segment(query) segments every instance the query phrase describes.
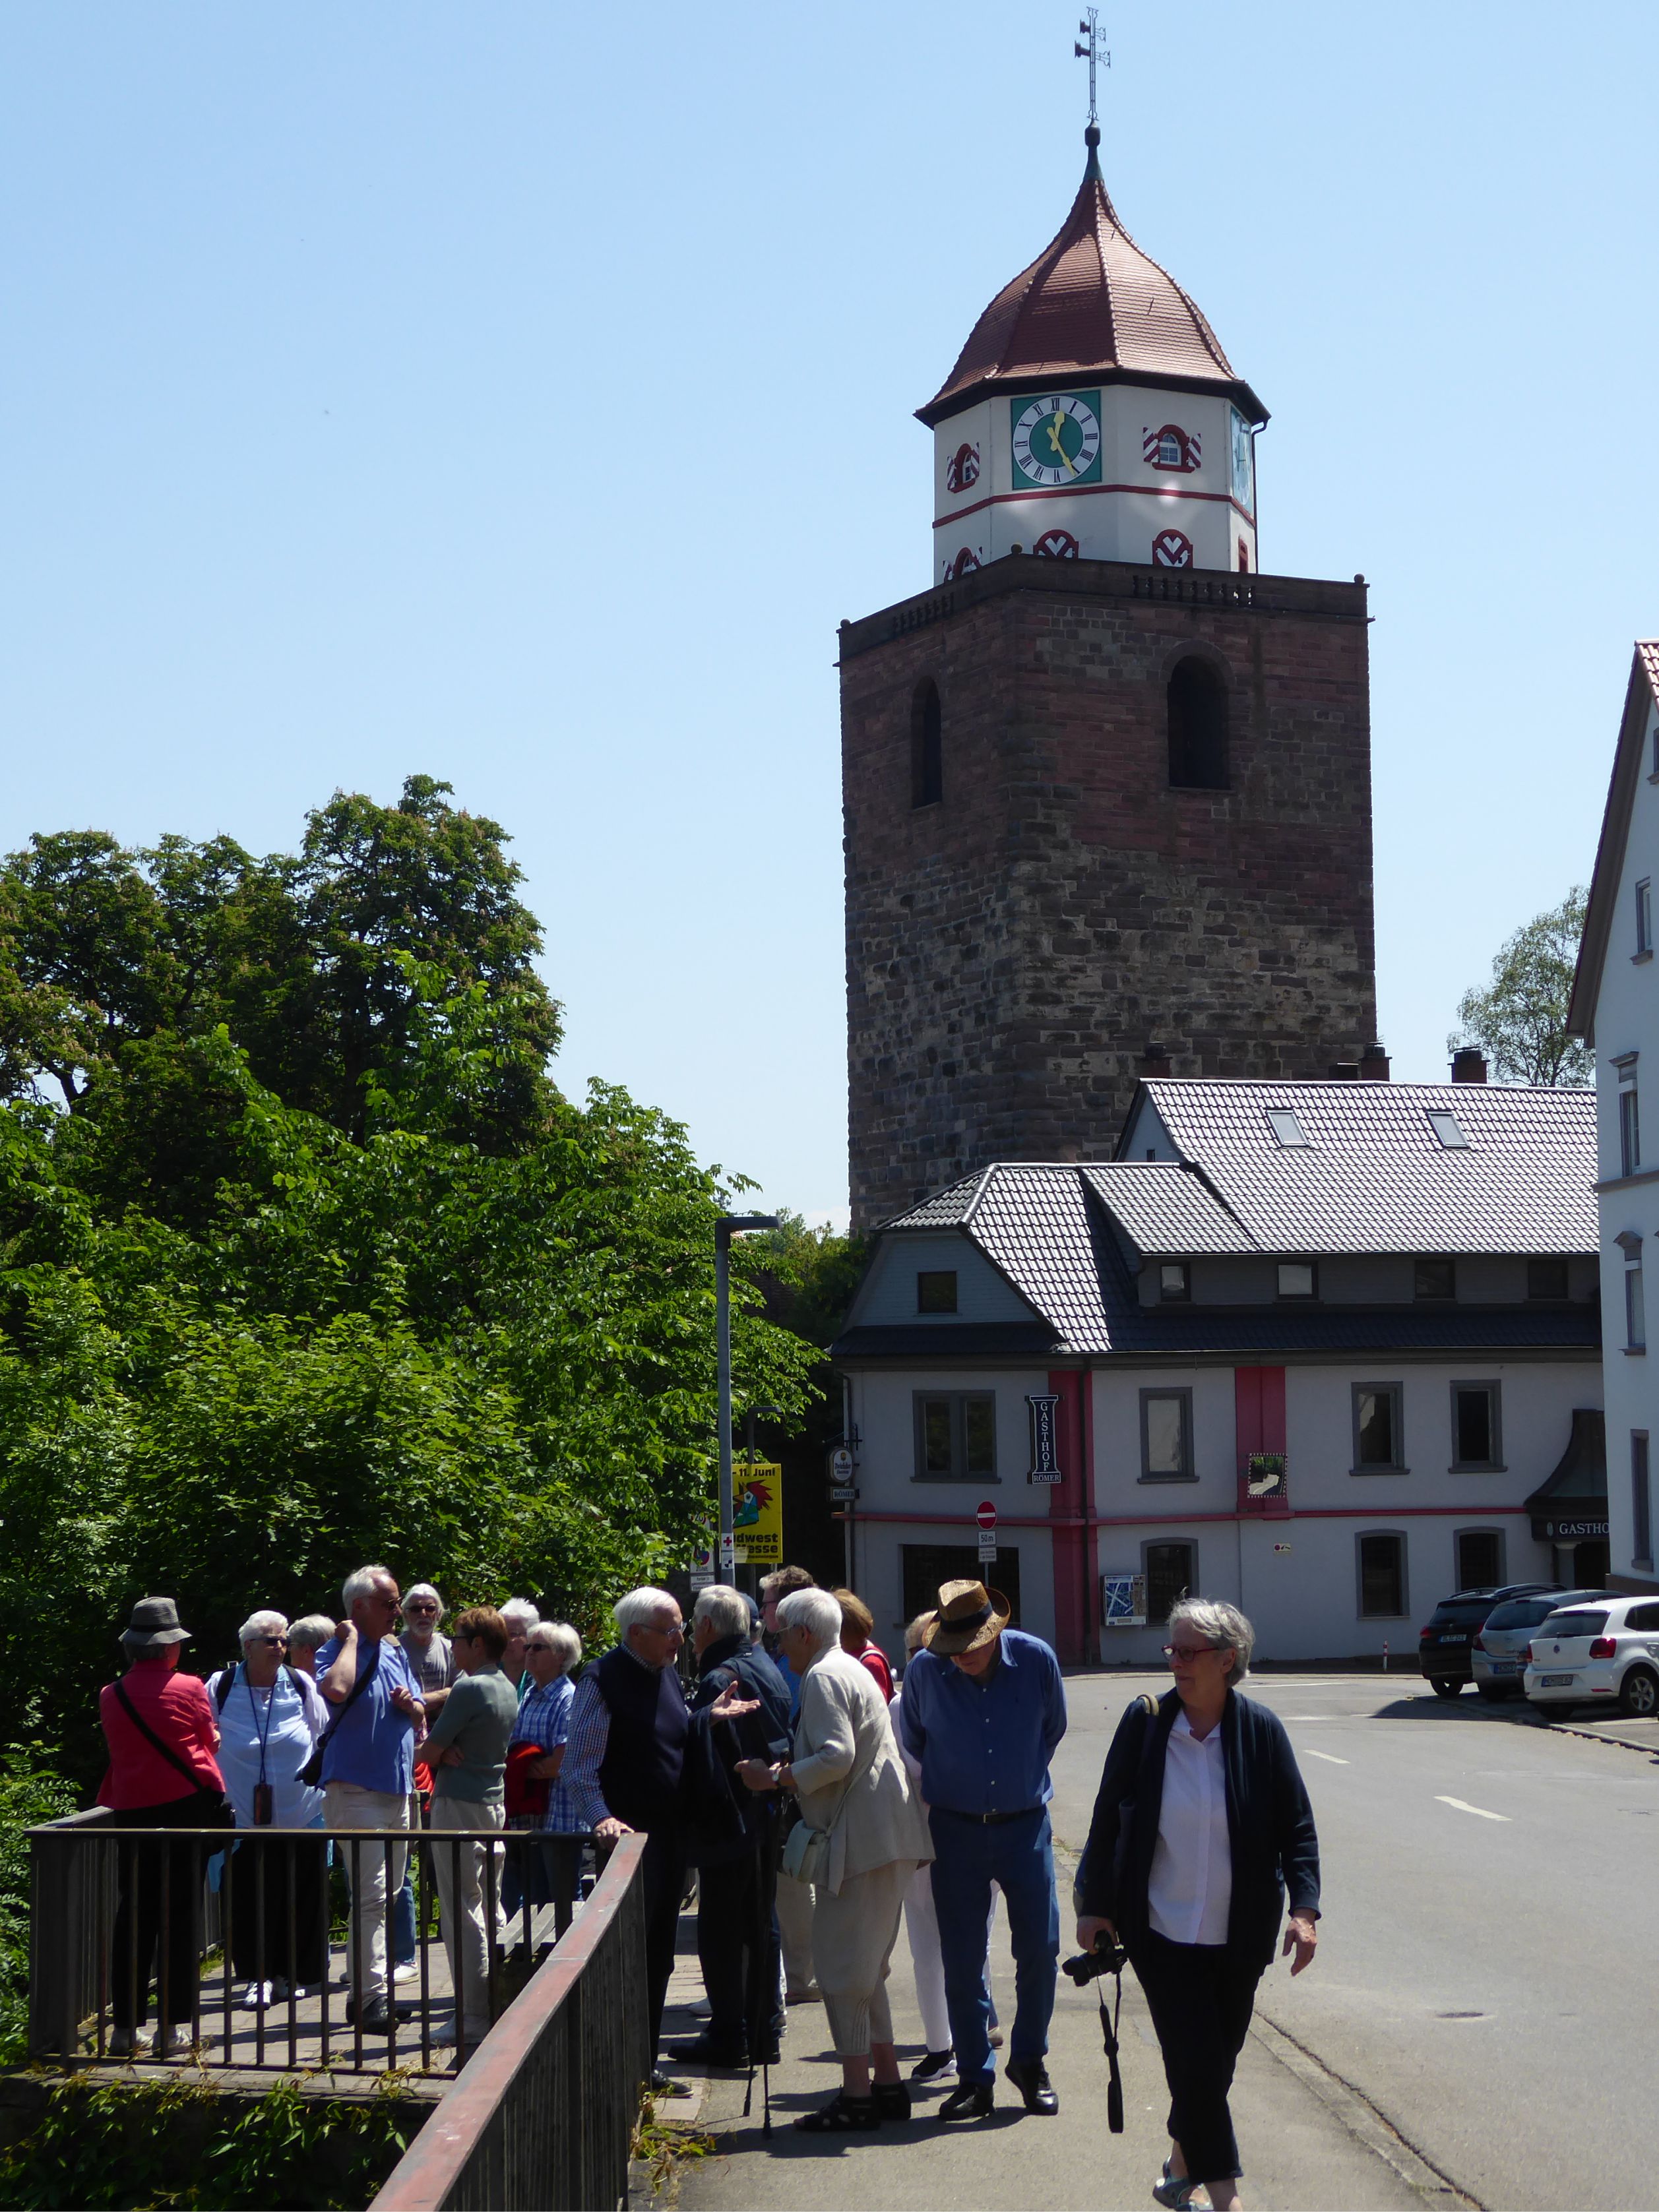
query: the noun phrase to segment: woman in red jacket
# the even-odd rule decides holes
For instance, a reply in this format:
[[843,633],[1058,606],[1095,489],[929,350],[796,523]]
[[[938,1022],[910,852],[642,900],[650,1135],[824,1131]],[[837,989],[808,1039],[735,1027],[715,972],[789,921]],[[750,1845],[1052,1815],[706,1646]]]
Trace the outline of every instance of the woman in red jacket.
[[[180,1648],[191,1633],[179,1625],[173,1600],[151,1597],[138,1601],[121,1639],[129,1663],[124,1678],[100,1691],[100,1717],[111,1764],[98,1796],[120,1829],[222,1827],[230,1824],[216,1752],[219,1733],[205,1685],[199,1678],[177,1671]],[[159,1966],[157,2057],[187,2051],[197,2005],[204,1853],[198,1846],[156,1841],[124,1845],[118,1854],[118,1884],[111,1960],[113,2056],[141,2056],[152,1970]],[[166,1952],[159,1958],[164,1917],[167,1925]]]

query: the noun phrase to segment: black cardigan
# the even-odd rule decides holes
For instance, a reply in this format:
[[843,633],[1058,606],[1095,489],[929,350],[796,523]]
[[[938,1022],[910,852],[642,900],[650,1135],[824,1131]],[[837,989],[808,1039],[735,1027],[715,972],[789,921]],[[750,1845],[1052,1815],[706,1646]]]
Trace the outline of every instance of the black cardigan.
[[[1264,1966],[1273,1957],[1288,1886],[1291,1911],[1317,1914],[1320,1895],[1318,1847],[1310,1804],[1284,1725],[1273,1711],[1230,1691],[1221,1724],[1233,1874],[1227,1948]],[[1149,1879],[1157,1842],[1167,1739],[1182,1707],[1177,1692],[1170,1690],[1151,1716],[1139,1700],[1125,1711],[1108,1753],[1075,1892],[1079,1913],[1109,1919],[1130,1948],[1147,1931]]]

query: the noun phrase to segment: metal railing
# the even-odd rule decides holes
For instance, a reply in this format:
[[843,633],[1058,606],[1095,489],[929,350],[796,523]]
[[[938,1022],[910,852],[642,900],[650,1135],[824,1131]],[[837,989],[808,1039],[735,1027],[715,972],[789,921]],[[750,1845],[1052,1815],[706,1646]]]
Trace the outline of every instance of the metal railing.
[[[31,1829],[30,2053],[68,2067],[112,2062],[154,2066],[192,2052],[215,2069],[365,2071],[465,2059],[482,2040],[483,2021],[507,2009],[519,1984],[553,1948],[556,1924],[568,1923],[577,1860],[567,1840],[493,1829],[331,1830],[128,1827],[102,1808]],[[413,1881],[416,1977],[411,1984],[392,1980],[394,1921],[406,1857]],[[343,1943],[331,1939],[331,1850],[349,1884]],[[356,2000],[375,1959],[383,1969],[385,2000]],[[508,1867],[516,1871],[519,1900],[510,1921],[498,1909]],[[544,1869],[566,1886],[546,1907],[534,1903]],[[434,1906],[445,1892],[453,1899],[447,1949]],[[153,1991],[155,2016],[173,2036],[143,2039]],[[460,1957],[471,1958],[470,1988],[456,1987]],[[216,1888],[207,1879],[214,1858],[221,1860]]]
[[643,1893],[640,1873],[647,1838],[630,1832],[617,1844],[580,1918],[478,2050],[376,2197],[376,2212],[609,2212],[626,2201],[630,2145],[653,2057],[648,2036]]

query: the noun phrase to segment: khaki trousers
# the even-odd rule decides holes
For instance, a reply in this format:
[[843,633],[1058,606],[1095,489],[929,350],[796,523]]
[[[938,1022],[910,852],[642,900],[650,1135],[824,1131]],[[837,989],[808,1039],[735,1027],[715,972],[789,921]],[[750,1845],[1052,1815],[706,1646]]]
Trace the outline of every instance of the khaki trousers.
[[775,1906],[780,1933],[786,1996],[799,2000],[813,1983],[813,1891],[811,1886],[799,1881],[780,1871],[777,1876]]
[[462,2021],[469,2045],[481,2040],[491,2027],[489,1990],[489,1954],[483,1886],[483,1854],[487,1846],[475,1840],[457,1845],[439,1840],[447,1831],[505,1827],[505,1807],[434,1794],[430,1815],[431,1852],[441,1906],[443,1935],[450,1964],[457,2019]]
[[893,2033],[886,1984],[891,1953],[900,1929],[904,1894],[917,1863],[905,1859],[846,1880],[836,1894],[822,1887],[816,1891],[812,1929],[812,1956],[836,2055],[846,2058],[869,2055],[872,2042],[891,2043]]

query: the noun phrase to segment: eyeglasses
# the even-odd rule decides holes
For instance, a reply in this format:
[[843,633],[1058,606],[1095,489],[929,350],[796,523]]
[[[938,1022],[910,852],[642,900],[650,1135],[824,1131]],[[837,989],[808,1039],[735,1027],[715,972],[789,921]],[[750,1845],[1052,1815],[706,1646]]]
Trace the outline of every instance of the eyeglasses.
[[288,1638],[278,1635],[267,1635],[251,1639],[251,1641],[267,1647],[279,1647],[287,1643]]
[[403,1609],[406,1613],[436,1613],[438,1607],[433,1601],[422,1600],[412,1600],[404,1601]]
[[1189,1662],[1204,1655],[1221,1650],[1223,1647],[1215,1645],[1188,1646],[1166,1645],[1162,1648],[1165,1658]]

